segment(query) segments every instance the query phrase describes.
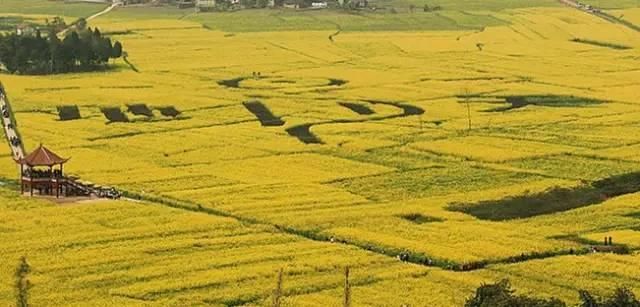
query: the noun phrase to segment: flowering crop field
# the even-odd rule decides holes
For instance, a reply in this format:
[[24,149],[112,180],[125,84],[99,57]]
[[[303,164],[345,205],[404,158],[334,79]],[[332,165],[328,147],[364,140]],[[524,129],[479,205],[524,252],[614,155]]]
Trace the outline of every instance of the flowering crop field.
[[[9,96],[27,151],[41,143],[70,159],[64,170],[87,181],[124,190],[131,199],[118,201],[93,201],[62,205],[18,196],[15,190],[16,166],[6,145],[0,148],[0,249],[0,305],[15,303],[15,268],[23,255],[31,265],[29,298],[32,305],[101,306],[270,305],[278,270],[284,269],[284,303],[293,306],[341,306],[343,267],[351,267],[354,306],[459,306],[482,283],[509,278],[520,293],[557,297],[575,303],[580,288],[603,294],[623,284],[640,294],[637,272],[640,246],[640,186],[628,177],[640,172],[640,32],[552,1],[443,1],[441,13],[408,12],[409,1],[386,1],[386,5],[403,7],[396,14],[388,12],[349,14],[339,11],[248,10],[231,13],[196,13],[172,8],[122,7],[89,22],[123,43],[128,63],[118,59],[111,71],[47,76],[0,75]],[[0,13],[40,20],[61,13],[54,2],[31,0],[29,9],[0,7]],[[508,218],[501,214],[513,198],[557,209]],[[626,1],[590,1],[640,26],[639,11]],[[593,252],[589,249],[610,236],[630,253],[618,255]],[[101,108],[120,108],[129,122],[108,122]],[[60,120],[58,106],[78,106],[81,119]],[[97,6],[78,4],[67,17],[88,16]],[[588,191],[593,197],[571,206],[554,206],[582,196],[570,191]],[[127,107],[144,104],[153,116],[135,115]],[[489,216],[468,213],[492,203]],[[253,112],[248,105],[259,105],[269,112]],[[408,261],[398,261],[398,254],[409,255]],[[167,108],[180,114],[167,115]]]

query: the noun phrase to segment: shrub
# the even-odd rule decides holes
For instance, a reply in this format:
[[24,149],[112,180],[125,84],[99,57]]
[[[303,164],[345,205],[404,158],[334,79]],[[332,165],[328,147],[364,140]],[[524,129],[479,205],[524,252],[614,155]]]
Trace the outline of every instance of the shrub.
[[547,299],[535,298],[524,296],[515,295],[508,280],[506,279],[494,284],[484,284],[477,288],[475,295],[467,299],[464,307],[563,307],[567,304],[555,298]]
[[581,301],[580,307],[640,307],[640,301],[637,299],[632,291],[626,288],[622,287],[615,290],[615,291],[610,297],[606,297],[602,298],[595,297],[587,291],[583,290],[580,291],[579,294]]
[[110,38],[103,36],[97,28],[93,30],[84,26],[80,22],[76,25],[77,29],[66,34],[62,41],[57,37],[56,26],[51,26],[48,33],[44,35],[37,29],[34,34],[21,34],[15,33],[0,35],[0,61],[10,73],[27,74],[49,74],[79,71],[90,71],[99,69],[105,66],[111,58],[119,58],[122,53],[122,45],[116,41],[115,49]]
[[426,216],[418,213],[410,213],[412,214],[407,214],[399,215],[399,217],[411,222],[418,224],[421,224],[433,222],[440,222],[444,221],[443,219],[435,217],[430,216]]

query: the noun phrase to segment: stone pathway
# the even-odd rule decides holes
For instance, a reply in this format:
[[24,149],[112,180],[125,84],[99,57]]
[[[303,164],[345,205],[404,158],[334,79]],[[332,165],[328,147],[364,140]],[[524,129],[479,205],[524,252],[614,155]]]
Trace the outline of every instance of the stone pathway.
[[5,134],[6,137],[12,152],[12,155],[15,160],[19,160],[25,157],[24,146],[17,130],[17,124],[12,120],[13,116],[11,107],[5,90],[2,84],[0,82],[0,115],[2,118],[2,123]]

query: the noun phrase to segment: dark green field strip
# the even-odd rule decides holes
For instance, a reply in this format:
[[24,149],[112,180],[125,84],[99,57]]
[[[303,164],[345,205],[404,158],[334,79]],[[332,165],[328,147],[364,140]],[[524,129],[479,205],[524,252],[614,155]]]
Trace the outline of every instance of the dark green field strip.
[[594,40],[577,38],[575,38],[569,41],[573,41],[572,42],[585,44],[595,46],[608,48],[616,50],[625,50],[632,49],[632,47],[624,45],[614,43],[598,41]]
[[506,186],[515,185],[534,180],[546,178],[536,174],[514,172],[476,166],[469,162],[457,162],[459,163],[446,164],[417,169],[412,169],[377,175],[339,180],[329,183],[335,186],[344,189],[352,193],[377,201],[391,201],[401,199],[412,199],[433,196],[439,196],[462,192],[476,191],[497,186]]
[[242,103],[246,109],[254,115],[260,122],[263,127],[283,126],[286,123],[279,117],[274,115],[270,109],[266,105],[259,101],[250,101]]
[[503,112],[523,108],[529,106],[560,107],[580,107],[594,105],[603,103],[604,101],[590,98],[566,95],[516,95],[502,96],[480,95],[459,95],[458,99],[460,103],[472,102],[491,103],[508,104],[508,106],[498,107],[486,110],[486,112]]
[[625,174],[634,171],[640,170],[640,163],[616,159],[611,159],[573,154],[562,154],[516,160],[508,162],[509,165],[526,170],[537,171],[554,178],[576,180],[592,181],[612,176]]
[[506,198],[501,200],[486,201],[470,204],[452,204],[447,208],[452,211],[460,212],[471,215],[482,220],[501,221],[532,217],[547,214],[566,211],[573,209],[599,204],[611,198],[640,191],[640,172],[637,172],[614,176],[572,188],[555,188],[539,193]]
[[331,124],[345,124],[371,122],[381,121],[398,118],[402,118],[412,116],[420,116],[426,112],[423,108],[403,102],[382,101],[374,100],[366,100],[366,102],[374,105],[379,104],[392,106],[402,110],[402,113],[382,116],[372,116],[367,118],[353,119],[340,119],[330,120],[313,123],[309,123],[293,126],[286,129],[286,132],[290,135],[297,138],[302,142],[306,144],[324,144],[324,142],[310,130],[313,126],[317,126]]

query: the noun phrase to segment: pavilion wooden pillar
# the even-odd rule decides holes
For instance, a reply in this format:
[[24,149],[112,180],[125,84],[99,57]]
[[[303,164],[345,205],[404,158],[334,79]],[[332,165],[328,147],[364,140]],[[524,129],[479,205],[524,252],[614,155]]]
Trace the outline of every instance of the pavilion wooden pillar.
[[58,185],[59,193],[64,193],[62,184],[61,186],[60,184],[60,180],[62,180],[64,186],[64,178],[63,167],[63,163],[61,163],[60,166],[60,171],[58,181]]
[[20,167],[20,179],[21,191],[21,195],[24,194],[24,166],[21,162]]
[[[55,178],[55,184],[56,194],[56,198],[59,198],[60,192],[60,177],[56,176],[54,176]],[[60,167],[62,167],[62,164],[60,164]]]
[[47,194],[49,195],[53,195],[53,179],[54,181],[53,174],[53,165],[49,166],[49,171],[48,175],[49,175],[47,186],[48,186]]

